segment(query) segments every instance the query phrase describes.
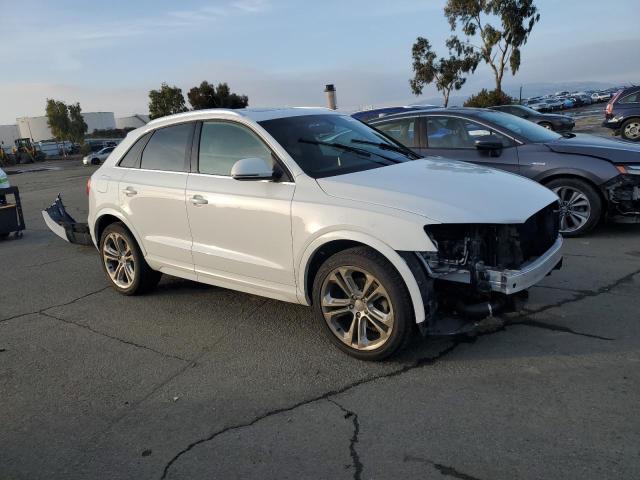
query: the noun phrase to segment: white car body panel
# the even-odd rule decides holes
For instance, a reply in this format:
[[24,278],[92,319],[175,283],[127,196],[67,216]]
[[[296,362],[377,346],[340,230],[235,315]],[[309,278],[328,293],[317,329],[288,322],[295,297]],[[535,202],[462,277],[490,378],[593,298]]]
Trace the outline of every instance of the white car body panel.
[[[317,181],[327,194],[346,199],[357,199],[364,202],[392,206],[401,210],[427,216],[431,221],[451,223],[522,223],[541,208],[556,200],[554,193],[521,176],[468,163],[439,159],[423,159],[381,168],[321,179]],[[462,194],[452,194],[452,185]],[[505,199],[518,199],[511,202]]]
[[[436,223],[520,223],[558,198],[552,192],[529,180],[510,174],[465,163],[434,159],[417,161],[316,180],[306,175],[291,157],[257,122],[274,118],[313,114],[338,115],[325,109],[262,109],[237,111],[203,110],[159,119],[129,133],[92,177],[88,224],[94,243],[98,244],[95,228],[102,215],[111,215],[121,220],[132,232],[150,266],[154,269],[176,276],[272,298],[309,305],[310,301],[307,285],[308,264],[318,248],[330,241],[347,240],[370,246],[386,257],[402,276],[411,296],[416,322],[425,320],[424,304],[416,280],[398,251],[424,252],[437,250],[423,229],[425,225]],[[273,150],[292,175],[293,182],[239,181],[229,177],[123,168],[116,165],[136,140],[151,130],[180,122],[210,119],[234,121],[249,127]],[[189,201],[195,195],[201,195],[208,203],[195,206]],[[137,192],[130,197],[124,193],[128,186]]]

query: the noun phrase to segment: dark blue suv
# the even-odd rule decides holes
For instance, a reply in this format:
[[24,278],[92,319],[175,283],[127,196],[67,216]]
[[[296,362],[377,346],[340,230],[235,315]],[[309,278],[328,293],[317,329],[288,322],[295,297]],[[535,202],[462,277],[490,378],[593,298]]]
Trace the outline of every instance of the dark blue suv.
[[603,126],[613,129],[620,134],[622,138],[636,142],[640,141],[640,86],[635,86],[623,90],[614,95],[607,105],[605,112],[605,119]]

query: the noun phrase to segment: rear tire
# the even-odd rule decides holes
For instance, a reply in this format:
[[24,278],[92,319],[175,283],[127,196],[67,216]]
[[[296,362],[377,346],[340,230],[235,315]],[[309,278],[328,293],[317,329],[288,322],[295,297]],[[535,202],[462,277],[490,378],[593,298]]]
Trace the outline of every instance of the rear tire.
[[101,264],[107,278],[115,290],[124,295],[136,295],[150,291],[157,286],[162,274],[151,269],[145,260],[139,247],[133,236],[122,223],[117,222],[109,225],[104,229],[100,241],[100,248]]
[[328,258],[320,267],[314,279],[312,296],[315,314],[329,338],[339,349],[356,358],[363,360],[381,360],[388,357],[404,346],[411,336],[415,320],[410,295],[401,276],[387,259],[373,249],[366,247],[355,247],[337,253]]
[[583,235],[589,232],[598,224],[602,214],[602,199],[596,190],[588,183],[580,179],[579,178],[557,178],[545,184],[545,186],[553,191],[560,197],[560,231],[564,237],[575,237]]
[[636,142],[640,141],[640,119],[636,118],[632,118],[624,122],[621,127],[620,132],[622,139],[628,140]]

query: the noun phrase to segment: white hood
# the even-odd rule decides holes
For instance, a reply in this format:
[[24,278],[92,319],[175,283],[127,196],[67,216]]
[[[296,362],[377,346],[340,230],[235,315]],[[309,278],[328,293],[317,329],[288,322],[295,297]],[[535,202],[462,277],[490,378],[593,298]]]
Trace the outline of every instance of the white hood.
[[440,223],[522,223],[535,213],[557,199],[554,193],[533,181],[517,175],[468,163],[436,158],[405,162],[396,165],[316,180],[327,195],[389,207],[421,215]]

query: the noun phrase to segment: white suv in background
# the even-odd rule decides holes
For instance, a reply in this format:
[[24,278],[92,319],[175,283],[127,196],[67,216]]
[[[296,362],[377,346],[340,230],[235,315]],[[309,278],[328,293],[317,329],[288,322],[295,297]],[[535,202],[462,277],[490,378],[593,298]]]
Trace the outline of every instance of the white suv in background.
[[[157,284],[162,273],[312,307],[336,346],[360,359],[381,359],[393,353],[407,340],[416,323],[423,334],[451,334],[472,330],[494,313],[519,305],[529,287],[560,265],[562,239],[558,234],[557,197],[550,190],[520,176],[441,158],[422,159],[382,133],[350,117],[324,109],[286,109],[204,110],[160,118],[129,134],[90,179],[88,230],[100,253],[106,276],[116,290],[127,295],[148,291]],[[71,239],[71,223],[60,202],[58,213],[45,212],[45,219],[61,236]]]

